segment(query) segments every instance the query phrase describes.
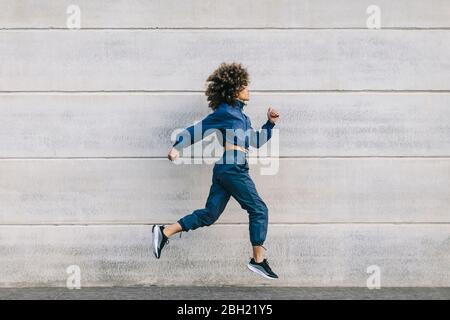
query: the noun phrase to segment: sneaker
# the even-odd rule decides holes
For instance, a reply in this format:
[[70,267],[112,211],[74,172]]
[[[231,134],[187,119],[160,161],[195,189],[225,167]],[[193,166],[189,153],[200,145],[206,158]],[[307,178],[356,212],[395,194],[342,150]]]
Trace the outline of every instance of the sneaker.
[[161,252],[164,246],[169,243],[168,237],[163,233],[163,231],[165,227],[163,226],[157,225],[153,225],[152,229],[153,239],[153,252],[156,258],[159,259],[161,255]]
[[266,259],[259,263],[255,262],[254,258],[252,258],[247,266],[250,270],[266,278],[271,279],[275,279],[279,277],[271,270],[271,269],[268,263],[268,260]]

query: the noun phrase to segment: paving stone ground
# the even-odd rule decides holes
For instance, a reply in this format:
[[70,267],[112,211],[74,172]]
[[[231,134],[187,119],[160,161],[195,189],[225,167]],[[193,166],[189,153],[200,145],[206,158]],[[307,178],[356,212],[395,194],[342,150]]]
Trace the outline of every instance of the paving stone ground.
[[18,299],[59,300],[95,300],[99,299],[106,300],[116,299],[127,300],[211,300],[223,299],[230,300],[298,300],[337,299],[341,300],[356,299],[397,299],[420,300],[424,299],[441,300],[450,300],[450,288],[384,288],[370,290],[366,288],[320,288],[276,287],[236,287],[232,286],[218,287],[191,287],[183,286],[169,287],[148,286],[144,287],[131,287],[83,288],[76,290],[70,290],[66,288],[0,288],[0,300],[14,300]]

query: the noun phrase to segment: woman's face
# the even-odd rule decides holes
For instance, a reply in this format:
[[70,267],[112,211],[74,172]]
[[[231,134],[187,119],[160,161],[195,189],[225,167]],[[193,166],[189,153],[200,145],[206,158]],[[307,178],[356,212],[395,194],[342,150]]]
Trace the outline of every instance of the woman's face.
[[249,91],[248,86],[245,86],[239,93],[238,97],[237,98],[243,101],[248,101],[249,99]]

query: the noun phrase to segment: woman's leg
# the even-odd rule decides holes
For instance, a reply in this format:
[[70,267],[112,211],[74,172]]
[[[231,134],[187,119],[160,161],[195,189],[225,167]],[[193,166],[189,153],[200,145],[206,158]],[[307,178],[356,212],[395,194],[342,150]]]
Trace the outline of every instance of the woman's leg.
[[243,209],[247,211],[249,215],[249,225],[250,241],[252,245],[254,258],[256,262],[261,262],[263,259],[263,244],[266,238],[268,225],[268,208],[257,192],[255,185],[248,172],[248,170],[243,167],[236,166],[234,170],[230,170],[225,174],[220,176],[219,180],[222,186],[236,199]]
[[254,260],[258,263],[262,262],[264,258],[263,255],[263,247],[261,246],[253,246],[253,254]]
[[248,165],[243,166],[236,166],[231,170],[227,171],[227,174],[220,176],[219,180],[222,185],[239,203],[243,209],[247,210],[250,220],[249,225],[250,239],[253,249],[253,259],[251,259],[247,266],[250,270],[266,278],[273,279],[279,278],[277,274],[273,272],[267,261],[263,256],[263,244],[266,237],[268,225],[268,208],[260,197],[252,180],[248,173]]
[[209,226],[215,222],[223,211],[230,198],[230,194],[217,182],[215,169],[213,172],[213,177],[209,195],[206,203],[205,208],[196,210],[190,214],[185,216],[177,221],[177,222],[168,226],[164,226],[154,225],[152,229],[153,239],[153,252],[156,258],[160,259],[161,253],[167,242],[169,237],[178,232],[193,230],[205,226]]
[[164,229],[164,234],[168,237],[179,232],[184,231],[194,230],[198,228],[211,225],[218,219],[225,208],[230,198],[230,194],[218,183],[215,170],[213,172],[212,183],[206,203],[205,208],[195,210],[190,214],[183,217],[175,223],[168,226]]
[[167,237],[169,237],[177,233],[182,231],[182,229],[181,225],[177,222],[176,223],[166,226],[165,227],[163,230],[164,235]]

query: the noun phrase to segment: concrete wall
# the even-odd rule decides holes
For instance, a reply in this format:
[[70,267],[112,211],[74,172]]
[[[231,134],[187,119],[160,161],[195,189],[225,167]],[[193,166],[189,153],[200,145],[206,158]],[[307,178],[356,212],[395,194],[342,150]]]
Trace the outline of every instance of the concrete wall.
[[[224,1],[59,1],[3,0],[0,9],[0,286],[66,286],[66,267],[77,264],[81,268],[82,286],[177,284],[212,285],[366,286],[368,266],[380,266],[382,286],[450,286],[450,17],[450,2],[444,0],[374,1],[349,0],[333,1],[248,0]],[[201,119],[209,112],[203,93],[206,76],[222,61],[242,61],[251,72],[251,100],[246,110],[255,128],[264,123],[266,107],[275,106],[280,110],[280,167],[277,175],[260,175],[260,164],[250,167],[259,192],[269,207],[268,257],[281,279],[270,283],[247,271],[245,265],[251,253],[246,214],[233,199],[215,225],[174,237],[160,260],[154,260],[150,249],[152,223],[170,223],[204,205],[211,181],[211,165],[175,165],[166,159],[172,131]],[[381,8],[381,30],[366,29],[366,8],[373,3]],[[81,7],[81,30],[68,30],[66,8],[73,3]]]

